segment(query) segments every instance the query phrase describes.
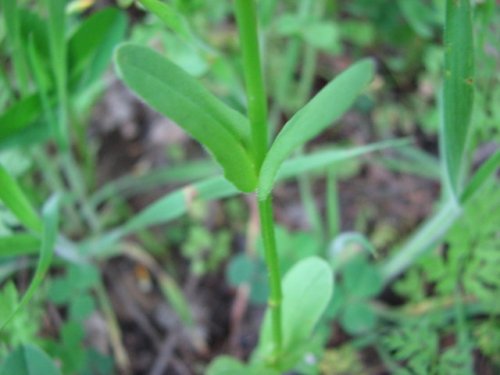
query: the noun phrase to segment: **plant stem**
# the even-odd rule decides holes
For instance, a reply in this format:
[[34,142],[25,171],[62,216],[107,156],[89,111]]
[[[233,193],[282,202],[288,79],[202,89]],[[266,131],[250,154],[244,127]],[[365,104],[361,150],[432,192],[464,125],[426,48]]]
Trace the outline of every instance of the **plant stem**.
[[413,264],[418,259],[433,248],[431,247],[436,244],[447,232],[452,225],[461,216],[461,210],[454,199],[451,199],[440,206],[438,212],[422,224],[421,226],[397,253],[383,264],[381,269],[384,285],[388,285],[393,280]]
[[[243,64],[248,102],[248,116],[251,124],[253,149],[257,172],[259,171],[268,149],[267,101],[261,64],[258,39],[256,6],[254,0],[235,0],[235,10],[238,26],[243,59]],[[274,222],[271,195],[258,203],[261,231],[263,239],[265,252],[265,258],[268,270],[270,289],[270,296],[268,304],[271,316],[273,346],[273,350],[270,362],[275,365],[281,355],[282,343],[281,304],[282,298],[281,277],[274,230]]]
[[264,200],[259,201],[259,210],[261,229],[263,239],[265,254],[265,258],[268,269],[268,273],[270,288],[270,298],[268,304],[271,313],[272,331],[274,344],[273,363],[277,360],[280,355],[282,347],[281,303],[282,301],[281,277],[275,237],[272,201],[271,195]]
[[260,58],[259,46],[257,28],[257,20],[255,0],[235,0],[235,11],[239,31],[242,54],[248,104],[248,114],[252,129],[252,138],[253,148],[257,170],[259,170],[262,163],[267,152],[268,144],[267,111],[267,99],[264,84]]

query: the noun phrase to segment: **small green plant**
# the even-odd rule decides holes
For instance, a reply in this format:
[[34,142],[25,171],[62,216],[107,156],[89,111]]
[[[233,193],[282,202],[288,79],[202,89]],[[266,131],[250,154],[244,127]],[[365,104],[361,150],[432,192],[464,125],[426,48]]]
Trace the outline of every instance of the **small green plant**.
[[[301,355],[301,348],[328,304],[333,290],[333,277],[329,266],[318,258],[307,258],[291,269],[282,282],[275,236],[272,202],[272,190],[284,161],[299,147],[314,137],[340,117],[350,106],[373,77],[373,61],[363,60],[349,68],[329,84],[289,120],[270,144],[268,133],[267,97],[263,79],[258,39],[256,5],[253,0],[237,0],[235,4],[235,13],[239,30],[243,67],[246,85],[248,118],[220,101],[180,68],[152,50],[138,45],[128,44],[122,46],[117,50],[115,59],[118,72],[123,81],[154,109],[174,120],[207,149],[223,169],[225,178],[242,192],[256,192],[264,247],[264,256],[269,272],[270,295],[268,309],[261,334],[261,340],[255,356],[258,362],[280,371],[285,371],[293,367]],[[148,8],[167,20],[171,24],[175,24],[175,13],[165,4],[150,0],[143,2]],[[212,368],[212,373],[222,365],[218,361]]]

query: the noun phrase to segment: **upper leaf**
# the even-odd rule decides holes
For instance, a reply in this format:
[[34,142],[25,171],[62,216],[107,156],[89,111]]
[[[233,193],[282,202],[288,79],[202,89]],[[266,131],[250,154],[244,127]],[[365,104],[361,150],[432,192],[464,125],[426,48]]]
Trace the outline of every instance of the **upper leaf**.
[[341,74],[324,88],[307,104],[292,117],[285,125],[272,145],[264,161],[260,174],[258,191],[259,199],[263,200],[269,195],[276,179],[277,173],[283,162],[290,154],[294,150],[316,136],[333,122],[340,118],[343,114],[352,104],[361,91],[372,79],[374,72],[374,66],[372,60],[364,60],[355,64]]
[[241,190],[247,192],[253,191],[256,186],[256,174],[253,161],[245,146],[249,143],[249,126],[246,118],[220,101],[194,79],[179,67],[170,62],[158,53],[148,48],[131,44],[124,44],[117,51],[115,60],[119,76],[135,93],[156,110],[173,120],[210,151],[223,168],[226,178],[233,183]]
[[445,34],[445,68],[443,120],[440,137],[445,169],[445,182],[456,200],[462,190],[465,161],[465,152],[472,110],[474,83],[474,58],[471,9],[469,0],[447,0]]

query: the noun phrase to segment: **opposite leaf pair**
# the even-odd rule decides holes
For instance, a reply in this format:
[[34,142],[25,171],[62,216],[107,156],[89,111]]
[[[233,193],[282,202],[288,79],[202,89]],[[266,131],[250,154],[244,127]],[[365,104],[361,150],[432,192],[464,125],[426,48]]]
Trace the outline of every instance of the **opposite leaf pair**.
[[115,59],[119,76],[137,95],[156,110],[174,121],[211,152],[223,169],[225,177],[243,192],[252,192],[257,188],[260,201],[266,199],[269,195],[276,180],[278,171],[285,160],[294,150],[316,136],[346,111],[373,77],[374,67],[372,60],[364,60],[355,64],[332,81],[288,121],[271,146],[264,160],[261,170],[257,170],[254,157],[251,152],[250,125],[248,119],[223,103],[201,85],[191,76],[156,52],[148,48],[132,44],[125,44],[118,49]]

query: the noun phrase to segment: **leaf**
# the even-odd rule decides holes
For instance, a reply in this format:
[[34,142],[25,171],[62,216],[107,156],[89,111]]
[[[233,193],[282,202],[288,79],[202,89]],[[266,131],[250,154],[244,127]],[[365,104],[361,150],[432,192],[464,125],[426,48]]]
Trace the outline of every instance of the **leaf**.
[[111,57],[114,48],[123,38],[125,34],[127,22],[125,14],[117,9],[108,8],[93,14],[84,21],[70,38],[68,42],[69,71],[69,76],[73,86],[83,80],[87,83],[92,82],[99,77],[107,66]]
[[59,104],[59,120],[55,129],[57,130],[55,135],[60,148],[65,149],[69,148],[69,131],[65,119],[66,107],[68,103],[67,90],[67,58],[66,29],[65,0],[46,0],[45,3],[47,8],[48,16],[47,29],[48,27],[48,40],[50,49],[50,64],[55,81],[55,85]]
[[12,235],[4,236],[0,237],[0,257],[26,255],[30,255],[37,252],[40,245],[40,241],[37,237],[30,234],[14,234]]
[[39,287],[51,263],[56,242],[59,217],[58,210],[59,200],[58,196],[52,196],[45,205],[43,211],[43,227],[42,240],[39,259],[35,273],[31,282],[21,301],[12,314],[4,321],[0,323],[0,331],[12,318],[18,311],[26,305],[33,296]]
[[30,344],[28,345],[23,345],[19,347],[11,353],[9,354],[0,370],[0,375],[41,375],[39,374],[48,375],[61,375],[60,370],[55,365],[49,356],[36,346]]
[[435,214],[422,223],[420,226],[395,254],[382,265],[381,269],[384,285],[386,285],[392,280],[402,273],[421,257],[433,248],[432,246],[438,243],[446,234],[455,221],[460,217],[462,213],[455,201],[451,200],[444,203]]
[[49,124],[44,121],[40,121],[26,127],[4,138],[0,138],[0,150],[11,148],[18,148],[22,146],[29,146],[33,144],[37,144],[46,140],[50,139],[52,133]]
[[[285,371],[289,366],[294,364],[287,356],[297,360],[297,351],[310,337],[315,327],[325,310],[333,294],[334,280],[332,270],[325,261],[317,257],[309,257],[296,264],[284,277],[282,283],[283,292],[282,311],[283,345],[283,361],[288,364],[287,368],[281,368]],[[258,355],[265,358],[267,353],[272,346],[269,345],[271,334],[271,321],[269,310],[264,320],[258,351]]]
[[467,140],[469,132],[473,100],[474,82],[474,54],[471,7],[469,0],[447,0],[446,4],[445,45],[445,74],[443,104],[443,118],[440,137],[445,169],[445,183],[456,200],[460,196],[463,186]]
[[[205,179],[172,192],[154,202],[122,226],[96,240],[91,240],[83,244],[81,251],[88,255],[102,254],[103,250],[109,248],[125,235],[153,225],[164,224],[181,217],[188,211],[192,200],[207,201],[224,198],[238,194],[238,190],[224,178],[219,176]],[[333,164],[359,156],[370,152],[407,144],[408,140],[390,140],[365,146],[344,150],[330,150],[320,151],[306,156],[302,156],[286,161],[278,175],[279,180],[290,178],[302,173],[324,168]]]
[[36,232],[40,232],[42,227],[41,221],[37,213],[15,180],[10,175],[0,163],[0,199],[26,227]]
[[38,95],[34,94],[21,99],[13,104],[0,115],[0,141],[4,140],[4,139],[17,133],[31,124],[41,115],[43,107],[40,99]]
[[342,73],[325,87],[287,122],[276,138],[267,154],[261,169],[259,181],[258,193],[259,199],[263,200],[270,194],[279,169],[285,159],[297,148],[313,138],[333,122],[339,119],[352,104],[361,91],[372,79],[374,72],[374,66],[372,60],[361,60]]
[[358,245],[362,250],[365,250],[375,257],[377,256],[377,251],[373,244],[361,233],[352,231],[353,232],[344,232],[335,237],[333,241],[330,243],[328,252],[332,263],[336,267],[343,263],[353,255],[352,252],[348,252],[348,245],[354,243]]
[[394,139],[371,144],[344,149],[329,149],[315,152],[311,154],[299,156],[285,161],[278,172],[277,179],[280,180],[296,176],[309,171],[330,167],[335,164],[355,158],[371,152],[380,151],[389,148],[407,146],[411,141],[407,139]]
[[194,138],[205,146],[214,156],[224,169],[225,177],[241,190],[247,192],[254,191],[256,184],[256,172],[253,162],[245,145],[249,144],[249,127],[247,119],[218,100],[194,79],[177,66],[164,58],[158,53],[148,48],[126,43],[118,49],[115,58],[118,73],[121,78],[135,93],[156,110],[175,121]]
[[110,182],[102,187],[89,198],[89,202],[95,207],[107,199],[118,196],[125,198],[139,193],[139,192],[153,188],[161,184],[173,183],[177,184],[182,183],[187,183],[212,176],[216,174],[217,168],[215,164],[212,160],[203,159],[201,160],[184,162],[178,166],[168,166],[164,168],[156,169],[140,174],[130,174]]
[[354,335],[358,335],[363,333],[374,328],[377,322],[377,318],[376,316],[370,307],[366,302],[354,302],[347,305],[343,311],[340,320],[342,326],[347,332]]
[[348,295],[361,299],[374,297],[382,291],[382,281],[381,276],[378,270],[366,260],[364,256],[358,256],[348,262],[344,267],[342,272],[343,278],[343,285]]
[[460,200],[462,204],[466,204],[481,188],[484,184],[487,179],[497,170],[500,165],[500,151],[496,151],[493,155],[490,156],[486,162],[484,162],[471,179],[468,184],[461,196]]
[[65,34],[66,28],[65,5],[66,0],[45,0],[48,12],[48,21],[46,25],[48,29],[48,34],[51,58],[52,68],[57,81],[65,82],[66,50],[66,42]]
[[266,368],[257,364],[250,365],[248,366],[243,364],[236,359],[226,356],[220,356],[215,359],[210,365],[207,371],[206,375],[278,375],[279,373],[274,370]]
[[397,4],[406,20],[416,34],[425,39],[431,38],[433,33],[433,27],[436,22],[436,10],[431,8],[429,5],[424,3],[419,0],[398,0]]
[[307,27],[301,31],[303,37],[308,44],[317,48],[334,53],[338,53],[340,46],[339,40],[340,41],[338,28],[336,26],[333,22],[314,22]]
[[154,14],[168,27],[177,34],[187,39],[191,38],[191,33],[188,25],[186,21],[181,14],[177,12],[175,8],[169,4],[156,0],[139,0],[140,3],[149,11]]

